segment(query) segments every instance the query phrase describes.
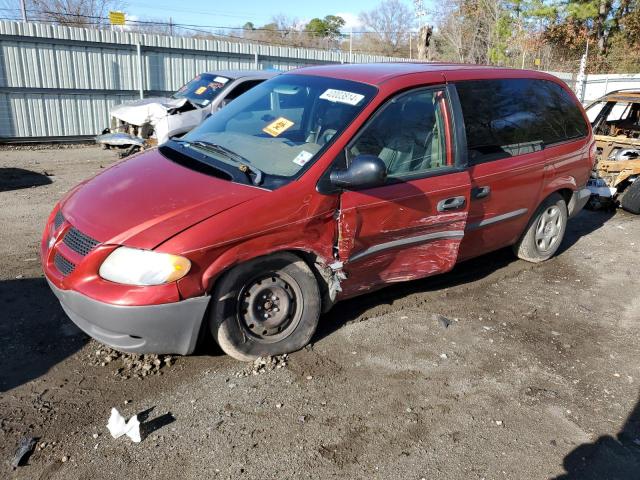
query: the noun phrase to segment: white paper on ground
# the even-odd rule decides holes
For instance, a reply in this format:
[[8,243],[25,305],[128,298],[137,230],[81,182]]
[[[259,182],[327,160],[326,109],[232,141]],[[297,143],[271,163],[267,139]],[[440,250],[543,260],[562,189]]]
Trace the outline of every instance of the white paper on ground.
[[116,408],[111,408],[111,415],[107,424],[108,429],[113,438],[118,438],[124,435],[128,436],[132,441],[137,443],[141,441],[140,430],[140,423],[135,415],[126,422],[124,417],[120,414]]

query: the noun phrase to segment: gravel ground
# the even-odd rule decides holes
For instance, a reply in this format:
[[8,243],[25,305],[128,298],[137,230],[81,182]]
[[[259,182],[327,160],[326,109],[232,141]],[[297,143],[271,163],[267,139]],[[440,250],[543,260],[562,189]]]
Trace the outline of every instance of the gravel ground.
[[[340,304],[324,316],[312,346],[290,355],[243,364],[224,356],[212,345],[195,357],[121,355],[87,338],[66,317],[43,281],[37,258],[39,235],[53,203],[75,184],[116,160],[115,153],[87,147],[58,150],[0,150],[0,252],[4,261],[0,273],[0,477],[28,479],[147,478],[235,478],[500,479],[640,479],[640,353],[638,349],[640,314],[640,219],[624,213],[584,212],[571,222],[560,255],[545,264],[533,265],[514,259],[509,251],[501,251],[463,264],[447,275],[395,286]],[[128,417],[137,413],[143,422],[143,442],[135,444],[125,437],[114,440],[105,428],[112,406]],[[7,465],[24,435],[37,437],[37,445],[25,465],[13,470]]]

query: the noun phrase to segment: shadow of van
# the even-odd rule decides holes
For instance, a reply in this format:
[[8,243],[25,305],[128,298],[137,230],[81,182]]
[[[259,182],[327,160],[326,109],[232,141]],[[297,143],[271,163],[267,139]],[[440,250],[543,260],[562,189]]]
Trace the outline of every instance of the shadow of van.
[[3,366],[0,370],[0,392],[5,392],[37,378],[46,373],[54,366],[81,349],[88,342],[88,337],[69,320],[43,278],[31,278],[0,281],[0,309],[3,315],[3,320],[0,324],[0,362]]
[[610,435],[602,436],[593,442],[580,445],[564,457],[563,464],[566,473],[557,477],[556,480],[627,480],[640,478],[640,401],[638,401],[620,431],[615,437]]
[[[343,301],[338,303],[320,319],[318,330],[312,341],[316,342],[329,335],[346,323],[356,320],[368,310],[381,305],[390,305],[403,298],[416,293],[423,293],[457,286],[480,280],[500,271],[506,272],[510,269],[518,269],[518,261],[524,269],[525,263],[518,260],[511,248],[508,247],[459,263],[449,272],[411,281],[384,285],[366,294]],[[561,255],[575,244],[582,237],[600,229],[616,212],[599,212],[583,211],[573,219],[569,221],[564,239],[556,255]],[[586,261],[591,257],[585,256]]]

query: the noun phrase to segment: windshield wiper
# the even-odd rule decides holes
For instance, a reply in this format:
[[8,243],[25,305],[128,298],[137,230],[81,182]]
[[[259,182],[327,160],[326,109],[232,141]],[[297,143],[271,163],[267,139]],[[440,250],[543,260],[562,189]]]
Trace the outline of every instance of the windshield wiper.
[[[173,139],[187,147],[191,145],[220,154],[233,161],[239,164],[238,167],[241,172],[245,173],[251,182],[255,185],[261,185],[264,174],[261,170],[254,166],[244,157],[221,145],[201,140],[193,140],[193,141],[178,139]],[[250,173],[254,174],[254,178],[251,177]]]

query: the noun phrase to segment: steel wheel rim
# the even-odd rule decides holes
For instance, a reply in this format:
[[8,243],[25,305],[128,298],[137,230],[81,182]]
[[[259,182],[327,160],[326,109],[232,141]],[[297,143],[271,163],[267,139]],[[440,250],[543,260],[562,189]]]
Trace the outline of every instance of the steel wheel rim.
[[559,242],[562,231],[563,224],[563,220],[559,206],[553,205],[544,210],[540,216],[536,225],[535,236],[535,241],[537,249],[542,252],[546,252],[552,249]]
[[300,322],[302,315],[302,292],[297,282],[290,276],[283,272],[272,272],[254,278],[245,284],[238,296],[237,316],[241,327],[246,335],[261,343],[274,343],[282,340],[290,335],[296,328]]

